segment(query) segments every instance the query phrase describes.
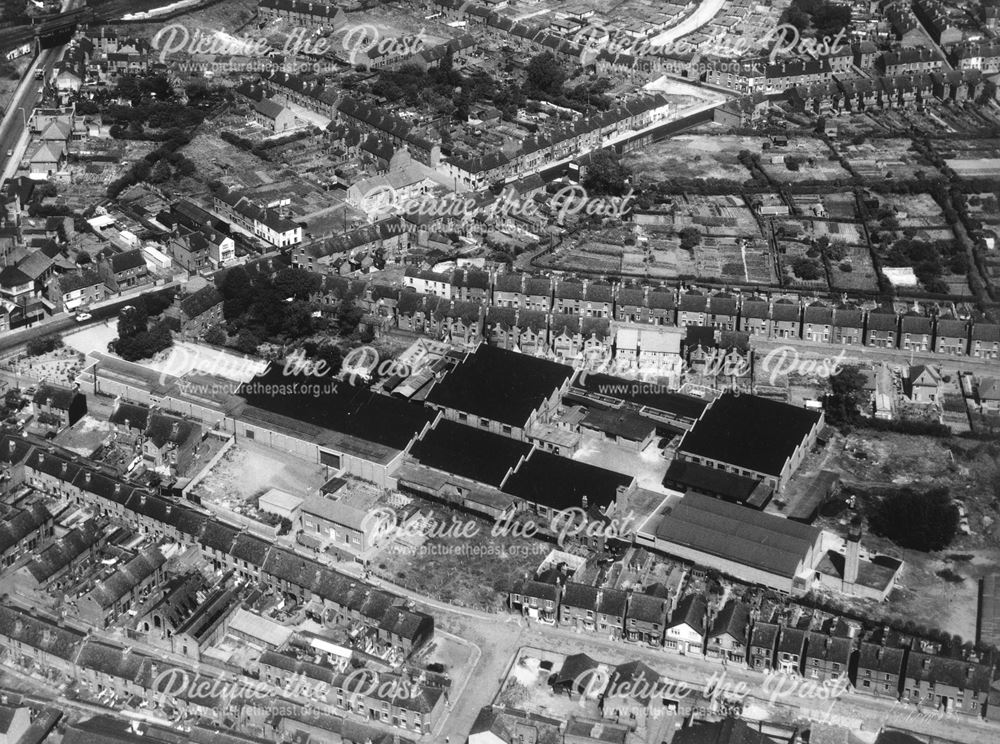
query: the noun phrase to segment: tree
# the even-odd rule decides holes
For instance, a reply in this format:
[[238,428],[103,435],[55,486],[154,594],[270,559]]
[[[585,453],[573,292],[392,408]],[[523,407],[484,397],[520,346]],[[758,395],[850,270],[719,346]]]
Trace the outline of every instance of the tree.
[[680,238],[680,248],[684,250],[690,251],[700,243],[701,239],[701,234],[699,230],[693,226],[686,226],[678,234]]
[[148,314],[145,302],[140,297],[135,302],[122,308],[119,312],[118,316],[117,331],[119,339],[127,339],[146,331],[148,322]]
[[254,333],[248,329],[242,329],[237,338],[236,347],[240,352],[251,355],[256,354],[261,342],[259,338]]
[[602,195],[621,196],[626,193],[631,175],[630,171],[622,164],[618,155],[610,150],[599,150],[588,159],[586,166],[586,175],[583,184],[590,195]]
[[830,390],[824,401],[824,408],[827,422],[833,426],[845,427],[855,424],[860,420],[860,409],[867,405],[865,392],[866,378],[857,366],[846,366],[836,374],[831,376],[828,380]]
[[31,357],[43,355],[56,349],[61,347],[63,343],[60,337],[55,335],[51,335],[30,339],[26,344],[26,353]]
[[811,281],[819,279],[821,274],[819,265],[813,260],[803,257],[795,258],[791,263],[791,267],[795,276],[804,280]]
[[941,550],[949,545],[957,533],[959,524],[959,512],[946,487],[936,487],[922,493],[908,488],[899,490],[869,502],[868,518],[871,529],[877,535],[886,537],[902,547],[923,551]]
[[532,58],[527,66],[526,84],[529,88],[546,93],[560,93],[566,79],[567,74],[551,52],[543,52]]
[[170,165],[165,159],[160,159],[153,167],[149,176],[149,182],[153,184],[159,184],[168,181],[172,176],[172,171]]
[[245,269],[241,265],[229,269],[223,277],[219,289],[224,298],[223,309],[223,316],[228,320],[239,318],[245,314],[253,301],[254,294],[250,279]]
[[206,331],[203,338],[206,343],[219,346],[224,346],[228,339],[228,335],[221,324],[215,324]]

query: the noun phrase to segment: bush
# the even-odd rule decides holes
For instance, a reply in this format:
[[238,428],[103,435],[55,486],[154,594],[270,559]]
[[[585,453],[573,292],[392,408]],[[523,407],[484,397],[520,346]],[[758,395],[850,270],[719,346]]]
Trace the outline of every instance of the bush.
[[800,258],[794,259],[791,263],[791,268],[795,276],[804,280],[815,280],[821,277],[820,267],[817,262],[808,258]]
[[885,536],[901,547],[924,551],[934,551],[943,549],[952,541],[957,533],[959,521],[959,513],[946,488],[940,487],[920,492],[908,488],[899,490],[869,501],[868,518],[871,529],[876,535]]
[[853,271],[853,267],[850,262],[844,261],[839,264],[840,271],[848,273]]
[[26,345],[26,352],[30,357],[41,356],[63,346],[63,343],[60,337],[53,335],[49,335],[29,340]]

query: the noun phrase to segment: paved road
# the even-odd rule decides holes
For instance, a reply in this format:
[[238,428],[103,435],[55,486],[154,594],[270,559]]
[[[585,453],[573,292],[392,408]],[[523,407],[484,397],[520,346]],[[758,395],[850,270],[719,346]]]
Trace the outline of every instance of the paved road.
[[[87,321],[79,322],[71,315],[61,314],[28,327],[0,335],[0,355],[6,355],[18,350],[30,339],[54,333],[59,333],[74,329],[82,328],[97,324],[116,316],[121,308],[134,302],[138,296],[155,295],[173,290],[179,285],[175,282],[158,287],[150,286],[148,291],[130,295],[101,306],[92,308],[88,312],[92,317]],[[97,349],[97,351],[106,351],[106,349]]]
[[572,629],[539,624],[511,614],[498,615],[455,606],[434,600],[387,581],[376,580],[377,584],[412,599],[422,608],[434,614],[436,626],[476,644],[483,652],[471,676],[475,681],[453,706],[435,742],[450,738],[452,742],[464,742],[480,709],[493,702],[510,667],[524,648],[536,648],[567,654],[586,652],[601,661],[612,663],[640,659],[672,680],[687,686],[689,693],[681,702],[682,708],[703,706],[702,691],[725,674],[723,687],[746,695],[744,702],[748,704],[755,702],[782,716],[804,715],[817,721],[827,714],[831,722],[872,731],[889,724],[972,744],[996,740],[1000,735],[996,725],[976,720],[936,717],[936,710],[923,715],[916,707],[849,692],[832,701],[819,696],[807,685],[796,685],[796,679],[781,675],[767,675],[734,665],[725,666],[701,657],[684,656],[591,633],[576,632]]
[[[817,359],[834,359],[843,352],[845,364],[856,363],[867,365],[877,362],[886,362],[899,364],[931,364],[983,373],[996,374],[1000,373],[1000,360],[989,360],[966,356],[956,356],[926,352],[912,352],[900,349],[892,349],[847,345],[825,344],[796,339],[761,339],[757,337],[751,337],[751,344],[757,351],[757,368],[760,370],[765,356],[770,352],[783,347],[792,347],[802,358]],[[771,369],[781,362],[774,356]],[[790,351],[786,359],[793,359],[794,355]]]

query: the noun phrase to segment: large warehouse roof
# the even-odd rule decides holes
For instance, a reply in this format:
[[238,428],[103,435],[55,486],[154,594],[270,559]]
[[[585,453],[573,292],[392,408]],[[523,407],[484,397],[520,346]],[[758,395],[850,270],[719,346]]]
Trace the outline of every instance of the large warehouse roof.
[[689,432],[685,434],[678,448],[682,452],[711,459],[754,471],[779,476],[786,461],[803,441],[820,418],[819,412],[755,396],[726,394],[716,400]]
[[663,517],[655,532],[658,539],[761,570],[787,577],[794,577],[799,566],[819,537],[820,529],[695,493],[689,492]]

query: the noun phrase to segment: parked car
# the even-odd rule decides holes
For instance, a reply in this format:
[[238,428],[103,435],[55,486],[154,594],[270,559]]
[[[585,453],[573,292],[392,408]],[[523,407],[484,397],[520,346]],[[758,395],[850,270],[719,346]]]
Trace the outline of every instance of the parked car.
[[75,315],[76,322],[84,322],[91,319],[92,315],[86,312],[80,312]]

